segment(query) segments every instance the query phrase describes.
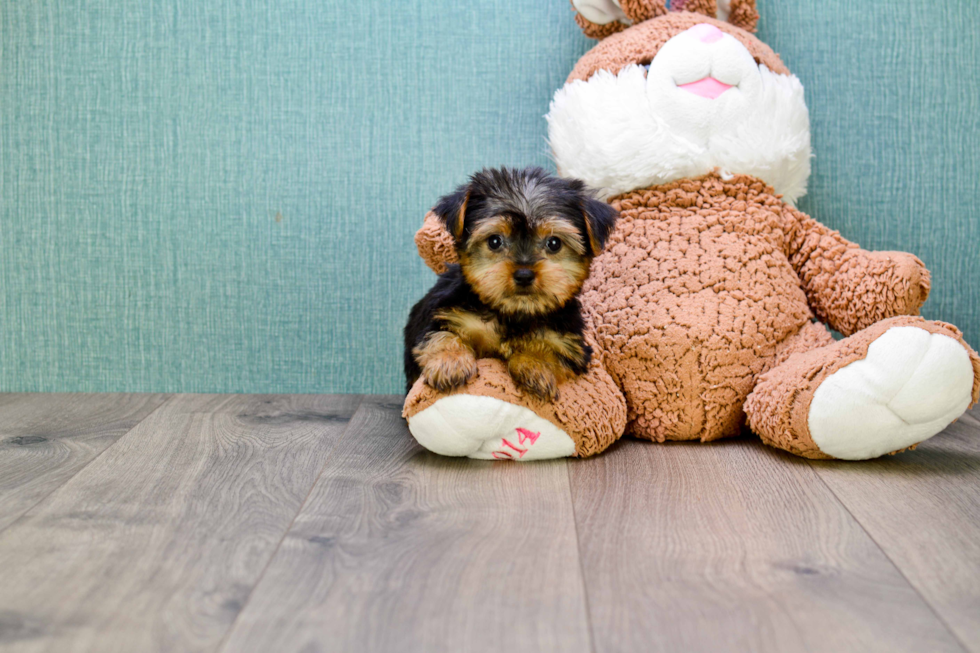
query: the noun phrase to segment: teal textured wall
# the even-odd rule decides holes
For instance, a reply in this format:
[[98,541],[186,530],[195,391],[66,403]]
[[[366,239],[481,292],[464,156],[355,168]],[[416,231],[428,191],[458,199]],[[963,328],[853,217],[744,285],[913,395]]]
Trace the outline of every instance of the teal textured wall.
[[[548,164],[544,119],[549,99],[589,43],[578,33],[566,0],[421,0],[336,2],[327,0],[20,0],[0,6],[0,390],[327,392],[392,392],[401,390],[400,330],[409,306],[434,280],[415,253],[411,238],[431,202],[481,165]],[[817,159],[805,210],[870,248],[910,250],[920,255],[934,272],[934,290],[925,314],[956,323],[980,346],[980,5],[972,2],[760,0],[761,33],[807,86]]]

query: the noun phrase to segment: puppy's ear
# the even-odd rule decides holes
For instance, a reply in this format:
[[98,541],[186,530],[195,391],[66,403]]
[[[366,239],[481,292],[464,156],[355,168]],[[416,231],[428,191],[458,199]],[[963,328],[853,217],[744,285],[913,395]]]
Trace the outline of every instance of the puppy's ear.
[[586,228],[589,240],[592,256],[597,256],[602,252],[609,236],[613,230],[618,214],[614,208],[605,202],[592,198],[587,198],[583,203],[583,210]]
[[468,186],[462,186],[455,192],[440,199],[433,211],[443,222],[447,230],[453,237],[457,245],[461,242],[464,231],[466,210],[469,198],[469,190]]

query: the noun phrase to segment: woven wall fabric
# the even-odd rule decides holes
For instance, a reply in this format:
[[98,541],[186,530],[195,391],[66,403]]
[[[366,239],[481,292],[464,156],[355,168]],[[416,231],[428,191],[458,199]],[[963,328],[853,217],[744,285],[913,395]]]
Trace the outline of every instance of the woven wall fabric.
[[[409,307],[434,280],[414,251],[412,237],[429,205],[481,166],[549,164],[544,116],[549,100],[590,42],[578,32],[567,1],[333,0],[32,0],[0,4],[0,391],[397,392],[402,389],[400,332]],[[912,250],[934,271],[934,289],[924,313],[957,324],[975,347],[980,341],[980,4],[963,2],[938,3],[760,0],[760,33],[806,85],[816,157],[809,194],[799,207],[869,248]]]

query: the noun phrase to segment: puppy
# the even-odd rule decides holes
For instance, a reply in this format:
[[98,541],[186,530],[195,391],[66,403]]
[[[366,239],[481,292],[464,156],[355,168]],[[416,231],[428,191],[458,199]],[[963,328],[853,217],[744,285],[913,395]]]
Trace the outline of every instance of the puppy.
[[581,181],[556,178],[539,168],[517,169],[485,169],[471,177],[469,183],[441,199],[434,210],[454,238],[459,264],[450,266],[425,297],[414,306],[405,329],[405,371],[409,390],[421,374],[430,386],[445,392],[469,382],[477,373],[477,358],[495,357],[504,360],[517,386],[546,401],[557,399],[559,383],[586,371],[592,352],[583,339],[583,320],[577,295],[588,275],[592,259],[601,252],[618,216],[613,208],[592,196]]

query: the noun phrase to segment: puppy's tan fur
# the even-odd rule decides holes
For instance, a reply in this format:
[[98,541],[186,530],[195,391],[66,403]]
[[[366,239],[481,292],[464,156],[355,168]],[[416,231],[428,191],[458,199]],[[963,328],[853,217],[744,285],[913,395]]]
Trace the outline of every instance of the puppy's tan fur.
[[501,345],[501,353],[508,363],[508,370],[519,385],[529,389],[535,394],[553,401],[558,398],[558,385],[574,376],[561,358],[583,363],[586,354],[583,339],[576,334],[564,334],[548,329],[542,329],[522,337],[503,341]]
[[592,350],[584,341],[585,324],[577,297],[588,274],[593,257],[601,251],[616,219],[616,210],[598,199],[579,180],[559,179],[536,167],[521,171],[507,169],[485,170],[472,176],[470,182],[440,200],[434,211],[453,237],[453,249],[460,264],[446,270],[431,291],[413,307],[405,331],[405,368],[408,388],[421,376],[434,388],[445,391],[460,387],[476,376],[478,359],[497,358],[506,360],[518,386],[539,398],[555,400],[560,382],[587,372]]
[[557,217],[549,217],[534,223],[534,238],[540,242],[554,236],[560,238],[563,246],[559,252],[538,260],[531,266],[537,278],[528,294],[519,294],[512,276],[519,266],[513,259],[490,250],[486,241],[493,235],[510,236],[513,230],[508,219],[500,217],[482,223],[476,228],[458,256],[465,278],[482,300],[495,309],[507,314],[532,316],[546,314],[563,305],[579,291],[588,273],[591,259],[585,255],[585,246],[575,227]]
[[455,334],[447,331],[437,331],[429,335],[422,344],[413,350],[426,380],[433,388],[445,392],[465,384],[477,374],[476,358],[472,347]]

